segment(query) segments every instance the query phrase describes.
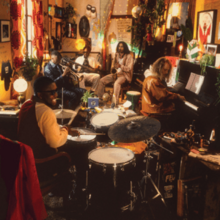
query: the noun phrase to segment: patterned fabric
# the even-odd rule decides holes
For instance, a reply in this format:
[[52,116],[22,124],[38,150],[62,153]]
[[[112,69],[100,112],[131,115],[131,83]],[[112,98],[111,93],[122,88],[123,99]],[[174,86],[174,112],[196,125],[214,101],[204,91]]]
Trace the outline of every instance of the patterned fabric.
[[43,58],[43,22],[42,5],[42,1],[38,0],[32,0],[32,8],[33,12],[32,14],[33,18],[34,30],[33,42],[32,43],[34,47],[34,55],[37,56],[40,62],[39,62],[40,64]]
[[25,18],[25,8],[24,1],[12,0],[11,3],[10,8],[10,12],[13,25],[12,26],[11,38],[11,42],[13,54],[13,65],[17,71],[22,64],[23,59],[26,49],[25,45],[26,43],[26,37]]

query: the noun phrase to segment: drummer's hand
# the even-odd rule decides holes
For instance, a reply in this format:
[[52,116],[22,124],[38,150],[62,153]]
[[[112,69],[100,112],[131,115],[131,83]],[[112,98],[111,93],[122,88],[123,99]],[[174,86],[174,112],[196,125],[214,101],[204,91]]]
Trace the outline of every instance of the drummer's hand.
[[79,136],[80,134],[80,132],[78,130],[72,129],[70,125],[66,125],[64,126],[67,130],[69,135],[74,136]]
[[80,132],[77,130],[73,129],[69,129],[68,134],[74,137],[75,136],[80,136]]

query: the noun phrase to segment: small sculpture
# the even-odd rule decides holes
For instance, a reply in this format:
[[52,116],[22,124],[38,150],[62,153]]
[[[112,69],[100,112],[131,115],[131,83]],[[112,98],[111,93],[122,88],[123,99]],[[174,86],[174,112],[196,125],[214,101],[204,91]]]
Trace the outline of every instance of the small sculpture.
[[148,43],[149,47],[150,45],[154,45],[154,40],[152,36],[151,27],[151,25],[148,25],[146,29],[147,34],[146,34],[144,38],[145,38],[145,39]]

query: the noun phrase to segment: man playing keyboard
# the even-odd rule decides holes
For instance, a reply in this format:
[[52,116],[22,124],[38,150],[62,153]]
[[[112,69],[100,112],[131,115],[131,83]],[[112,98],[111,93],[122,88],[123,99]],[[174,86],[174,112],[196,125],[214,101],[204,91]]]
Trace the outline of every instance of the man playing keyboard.
[[185,97],[178,94],[173,93],[169,91],[168,90],[166,82],[168,81],[171,72],[172,66],[169,60],[164,57],[162,57],[157,60],[153,63],[152,71],[148,71],[148,73],[144,76],[146,77],[143,83],[142,94],[142,111],[148,114],[153,114],[157,115],[169,113],[174,113],[176,109],[176,105],[179,100],[185,101]]

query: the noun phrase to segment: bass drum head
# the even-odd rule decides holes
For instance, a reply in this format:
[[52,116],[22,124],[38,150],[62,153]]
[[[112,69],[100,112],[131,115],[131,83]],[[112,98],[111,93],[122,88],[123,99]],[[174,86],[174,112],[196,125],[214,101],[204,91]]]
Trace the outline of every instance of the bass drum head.
[[96,128],[103,128],[108,127],[116,123],[119,119],[118,115],[114,113],[110,112],[103,112],[98,114],[97,114],[92,117],[91,120],[91,124]]
[[140,96],[142,94],[140,92],[136,91],[129,91],[125,94],[133,96]]
[[114,113],[110,112],[102,112],[93,116],[90,121],[92,126],[93,126],[95,131],[98,133],[105,133],[105,135],[99,135],[97,136],[97,140],[98,142],[102,142],[107,143],[111,141],[111,140],[108,135],[108,130],[110,126],[116,123],[119,119],[118,115]]
[[[72,129],[74,130],[78,130],[76,131],[80,132],[80,136],[72,137],[74,136],[68,135],[68,140],[70,140],[79,143],[77,142],[82,142],[82,143],[94,141],[96,140],[96,135],[92,135],[91,133],[95,133],[95,132],[89,129],[76,127],[75,128],[71,128],[72,131]],[[85,135],[88,133],[89,133],[89,135]]]
[[88,159],[100,165],[105,164],[126,164],[130,162],[134,159],[134,154],[133,152],[129,150],[124,148],[110,147],[106,147],[104,148],[96,149],[90,152],[89,155]]
[[86,37],[86,39],[89,35],[90,31],[90,26],[88,18],[86,16],[82,16],[84,17],[81,17],[79,24],[79,32],[81,37]]

